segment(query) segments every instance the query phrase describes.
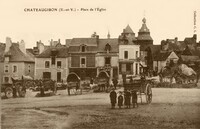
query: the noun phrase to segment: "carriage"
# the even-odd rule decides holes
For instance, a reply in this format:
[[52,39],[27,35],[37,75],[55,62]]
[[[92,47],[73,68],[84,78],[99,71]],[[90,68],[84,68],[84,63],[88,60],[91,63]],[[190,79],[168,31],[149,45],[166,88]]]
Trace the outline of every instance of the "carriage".
[[71,95],[71,93],[74,94],[82,94],[82,88],[80,84],[80,77],[75,73],[74,72],[70,73],[67,77],[67,84],[63,84],[66,85],[68,93],[68,95]]
[[94,92],[99,92],[103,91],[108,90],[109,80],[109,76],[107,72],[105,71],[101,71],[98,75],[96,79],[95,80],[97,84],[98,85],[94,88]]
[[31,87],[34,86],[33,78],[32,78],[29,76],[25,76],[23,75],[20,80],[20,78],[13,77],[11,78],[12,82],[13,83],[3,83],[1,88],[1,92],[4,92],[5,93],[5,97],[8,98],[20,96],[18,97],[25,97],[26,91],[26,89]]
[[2,84],[1,91],[5,93],[5,97],[7,98],[16,97],[25,97],[26,93],[26,90],[29,89],[37,89],[45,91],[52,90],[50,91],[56,92],[56,88],[55,81],[54,81],[50,79],[36,80],[35,81],[32,77],[23,75],[21,78],[16,78],[12,77],[12,79],[11,77],[12,83],[6,83]]
[[147,79],[143,77],[135,79],[134,79],[129,82],[126,82],[124,85],[124,90],[135,91],[136,91],[139,96],[140,99],[141,97],[141,104],[142,102],[142,95],[144,95],[146,99],[146,103],[148,104],[152,102],[152,89],[153,79]]

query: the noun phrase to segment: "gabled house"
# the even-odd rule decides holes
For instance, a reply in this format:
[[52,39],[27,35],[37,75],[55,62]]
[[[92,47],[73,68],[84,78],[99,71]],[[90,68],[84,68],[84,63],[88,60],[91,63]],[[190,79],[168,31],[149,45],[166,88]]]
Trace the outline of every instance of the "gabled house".
[[12,83],[11,77],[21,79],[22,75],[29,76],[33,78],[34,78],[34,58],[27,54],[25,47],[25,43],[23,40],[19,43],[14,43],[10,40],[12,39],[8,37],[6,39],[6,43],[0,43],[0,76],[0,83]]
[[96,64],[95,55],[97,54],[97,50],[99,42],[99,37],[100,36],[96,35],[90,38],[74,38],[71,40],[69,41],[71,42],[66,45],[69,46],[69,72],[74,72],[82,79],[84,79],[86,77],[94,77],[97,75],[97,71]]
[[118,56],[119,51],[118,44],[118,39],[116,38],[109,38],[109,33],[107,39],[99,39],[99,42],[96,57],[96,63],[97,71],[97,75],[102,71],[106,71],[110,77],[110,80],[114,78],[118,77],[119,72],[118,71]]
[[123,74],[130,75],[136,75],[140,73],[140,63],[139,59],[140,55],[140,46],[136,44],[136,41],[135,34],[132,30],[129,25],[123,30],[123,31],[119,37],[119,74],[121,79]]
[[179,59],[179,58],[176,54],[176,53],[172,51],[173,52],[166,52],[158,51],[158,52],[154,54],[153,61],[153,70],[158,73],[160,72],[163,67],[164,69],[164,67],[169,65],[171,63],[177,63]]
[[51,46],[45,50],[35,58],[35,79],[51,79],[58,82],[65,81],[66,81],[67,75],[69,74],[68,57],[68,48],[63,46]]

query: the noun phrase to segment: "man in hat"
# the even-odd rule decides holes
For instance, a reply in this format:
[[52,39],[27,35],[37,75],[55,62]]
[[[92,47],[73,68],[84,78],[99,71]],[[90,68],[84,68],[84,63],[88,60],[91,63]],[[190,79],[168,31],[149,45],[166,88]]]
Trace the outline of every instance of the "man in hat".
[[134,109],[137,105],[138,108],[137,97],[137,92],[133,90],[131,91],[132,101],[133,107]]
[[123,98],[122,93],[123,92],[119,91],[118,101],[118,105],[121,110],[121,106],[123,106]]
[[111,107],[113,110],[115,107],[115,105],[117,101],[116,98],[117,100],[117,95],[114,88],[113,88],[111,92],[110,93]]

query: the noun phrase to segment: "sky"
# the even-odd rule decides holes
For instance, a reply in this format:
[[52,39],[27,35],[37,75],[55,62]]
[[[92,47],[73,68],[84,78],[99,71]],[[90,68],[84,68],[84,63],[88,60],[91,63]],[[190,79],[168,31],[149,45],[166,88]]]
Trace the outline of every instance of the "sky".
[[[145,16],[147,26],[150,30],[151,36],[154,40],[154,44],[160,44],[161,40],[172,39],[178,36],[178,40],[184,40],[185,37],[192,37],[194,33],[194,12],[196,9],[197,15],[196,20],[197,30],[196,34],[199,42],[200,31],[199,27],[200,23],[200,0],[0,0],[0,42],[5,43],[6,37],[10,37],[14,43],[24,39],[27,49],[36,46],[36,41],[41,40],[44,44],[48,45],[51,39],[56,40],[61,39],[61,43],[65,45],[65,39],[90,37],[93,32],[96,32],[100,38],[106,38],[109,31],[112,38],[117,38],[122,32],[125,27],[129,24],[137,37],[138,32],[142,25],[142,20]],[[58,10],[61,8],[66,9],[73,8],[80,11],[53,11],[55,12],[48,11],[44,12],[24,11],[31,8],[57,8]],[[88,9],[101,8],[106,9],[103,11],[81,11],[81,8]]]

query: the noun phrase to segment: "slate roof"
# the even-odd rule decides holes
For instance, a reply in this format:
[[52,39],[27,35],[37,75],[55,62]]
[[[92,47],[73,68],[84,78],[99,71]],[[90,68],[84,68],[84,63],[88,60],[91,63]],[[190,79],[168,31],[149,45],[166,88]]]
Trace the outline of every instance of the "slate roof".
[[97,46],[97,38],[73,38],[70,43],[69,46],[79,46],[83,44],[89,46]]
[[156,52],[153,58],[153,60],[158,61],[164,61],[168,58],[171,53],[172,52],[162,52],[158,51],[160,52]]
[[184,42],[187,44],[192,44],[196,43],[196,41],[193,37],[189,38],[191,37],[188,37],[184,39]]
[[112,47],[111,48],[110,52],[119,52],[118,41],[118,39],[117,38],[114,38],[110,39],[99,39],[98,52],[106,52],[105,49],[106,44],[108,44]]
[[128,24],[127,26],[124,30],[123,28],[123,33],[134,33],[130,26]]
[[161,50],[161,45],[152,45],[148,46],[150,47],[152,54],[155,54]]
[[19,48],[19,47],[18,43],[12,43],[12,44],[8,52],[5,53],[5,49],[6,45],[1,43],[0,48],[0,61],[4,61],[4,57],[5,55],[9,55],[10,56],[9,61],[10,62],[34,62],[34,59],[28,55],[24,54]]
[[147,26],[146,24],[146,20],[144,17],[142,21],[143,22],[142,26],[139,31],[138,34],[137,40],[153,40],[151,36],[150,35],[150,31]]
[[200,61],[200,57],[198,56],[193,56],[185,55],[181,55],[181,57],[182,61],[186,62],[190,61],[195,62],[196,61]]
[[59,58],[64,58],[68,57],[68,48],[66,47],[51,47],[45,50],[43,51],[45,52],[43,52],[37,56],[35,57],[40,58],[50,58],[51,56],[51,52],[53,51],[57,51],[57,53],[56,57]]

